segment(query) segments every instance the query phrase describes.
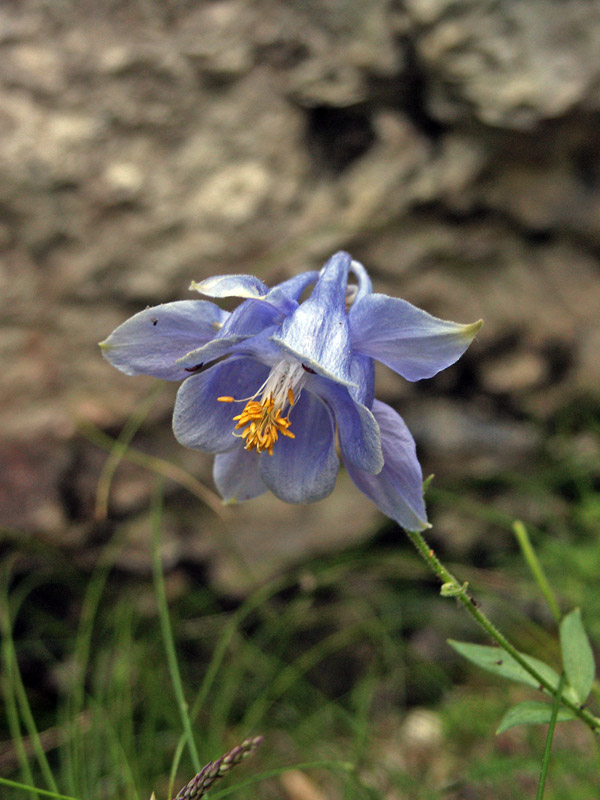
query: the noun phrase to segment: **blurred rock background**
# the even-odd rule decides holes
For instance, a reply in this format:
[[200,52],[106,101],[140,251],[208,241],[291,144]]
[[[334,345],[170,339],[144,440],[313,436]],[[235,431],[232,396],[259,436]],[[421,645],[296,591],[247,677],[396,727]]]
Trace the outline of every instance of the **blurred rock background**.
[[[123,377],[102,359],[97,345],[117,324],[144,306],[187,297],[188,282],[218,273],[250,272],[270,283],[322,264],[336,249],[346,248],[371,271],[376,289],[403,297],[437,315],[466,323],[484,316],[486,325],[464,360],[432,381],[412,386],[382,370],[378,395],[402,412],[415,434],[426,474],[433,471],[440,486],[456,477],[533,469],[560,413],[597,397],[600,374],[600,4],[586,0],[279,0],[104,0],[24,0],[0,5],[0,346],[3,367],[0,376],[0,520],[4,526],[58,543],[82,559],[108,534],[92,520],[96,488],[106,454],[78,432],[84,422],[115,435],[152,388],[153,381]],[[385,521],[342,473],[332,497],[309,508],[287,507],[270,496],[226,511],[224,519],[170,483],[164,557],[208,566],[211,579],[231,592],[287,563],[367,537]],[[132,572],[149,569],[147,507],[155,476],[137,466],[123,463],[115,476],[110,515],[131,528],[120,564]],[[169,428],[175,386],[161,394],[133,446],[176,463],[210,486],[211,459],[176,445]],[[449,538],[464,536],[448,513],[435,520]],[[571,444],[597,465],[598,445],[587,440]],[[526,509],[538,522],[553,509]]]

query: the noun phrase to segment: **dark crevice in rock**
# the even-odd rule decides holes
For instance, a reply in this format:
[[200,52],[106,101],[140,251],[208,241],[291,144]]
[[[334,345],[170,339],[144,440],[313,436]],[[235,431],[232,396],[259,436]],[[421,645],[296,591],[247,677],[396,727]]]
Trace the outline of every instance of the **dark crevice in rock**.
[[450,127],[440,122],[430,114],[427,105],[427,78],[420,66],[414,44],[410,39],[403,39],[398,42],[398,48],[403,52],[404,64],[403,70],[398,74],[387,77],[371,75],[367,77],[371,104],[381,108],[387,108],[399,113],[410,121],[416,129],[434,144]]
[[334,174],[340,174],[356,160],[367,152],[375,140],[375,134],[367,108],[361,107],[339,108],[323,105],[308,109],[308,121],[307,140],[309,149],[318,167]]
[[546,385],[550,386],[559,383],[565,379],[574,362],[574,354],[571,347],[564,341],[555,340],[544,343],[543,351],[548,367],[548,377]]
[[427,79],[419,64],[414,42],[408,39],[403,42],[406,64],[405,71],[401,78],[404,93],[402,111],[407,115],[418,130],[431,140],[436,141],[445,132],[446,127],[433,117],[427,109]]

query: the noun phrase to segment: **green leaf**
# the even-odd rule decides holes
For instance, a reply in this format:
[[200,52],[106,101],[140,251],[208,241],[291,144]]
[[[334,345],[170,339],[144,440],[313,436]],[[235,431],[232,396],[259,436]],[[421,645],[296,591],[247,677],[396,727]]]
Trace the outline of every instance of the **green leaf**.
[[566,677],[577,698],[577,702],[581,704],[585,703],[591,689],[595,674],[595,665],[593,653],[581,619],[580,609],[577,608],[562,619],[560,626],[560,634],[561,650]]
[[[551,704],[537,701],[526,701],[518,704],[509,709],[503,717],[496,731],[497,735],[515,726],[525,724],[545,724],[549,723],[552,715],[553,707]],[[575,715],[570,709],[562,707],[558,711],[557,721],[566,721],[575,719]]]
[[[448,639],[448,644],[462,656],[476,665],[509,680],[520,682],[535,688],[539,690],[540,686],[533,676],[528,673],[516,660],[502,649],[498,647],[480,645],[457,641]],[[559,676],[554,669],[545,663],[533,657],[520,653],[521,657],[545,679],[553,688],[557,688],[559,683]],[[568,689],[562,695],[574,702],[578,702],[572,690]]]

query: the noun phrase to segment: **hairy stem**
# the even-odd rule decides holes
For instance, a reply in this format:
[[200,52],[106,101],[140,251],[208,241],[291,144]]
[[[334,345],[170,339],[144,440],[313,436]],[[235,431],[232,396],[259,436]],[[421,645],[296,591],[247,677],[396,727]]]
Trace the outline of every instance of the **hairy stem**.
[[428,544],[421,533],[413,531],[407,531],[409,538],[421,556],[443,584],[442,590],[444,595],[455,597],[475,621],[484,629],[487,634],[534,678],[539,685],[554,697],[559,696],[561,703],[573,711],[596,735],[600,735],[600,720],[587,709],[580,706],[562,695],[562,687],[558,688],[554,686],[523,658],[521,654],[478,607],[468,590],[467,583],[461,584],[455,577],[442,563]]

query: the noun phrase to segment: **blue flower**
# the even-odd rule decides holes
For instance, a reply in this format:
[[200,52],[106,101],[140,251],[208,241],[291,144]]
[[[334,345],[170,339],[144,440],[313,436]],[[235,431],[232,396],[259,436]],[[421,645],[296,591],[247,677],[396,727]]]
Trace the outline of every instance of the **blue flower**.
[[[182,445],[215,454],[214,480],[225,501],[243,501],[269,490],[288,503],[319,501],[333,491],[339,464],[336,448],[336,433],[342,459],[355,485],[386,514],[411,531],[428,527],[422,488],[422,474],[412,436],[396,411],[374,398],[374,358],[411,381],[428,378],[455,362],[466,350],[482,323],[463,325],[438,319],[405,301],[374,293],[366,269],[344,252],[339,252],[318,272],[305,272],[271,289],[253,276],[233,275],[210,278],[190,287],[209,298],[242,297],[240,304],[231,314],[206,300],[172,302],[144,310],[122,324],[101,345],[103,354],[112,365],[129,375],[144,374],[183,382],[177,394],[173,420],[174,435]],[[301,301],[302,294],[312,286],[308,299]],[[351,272],[357,282],[347,283]]]

